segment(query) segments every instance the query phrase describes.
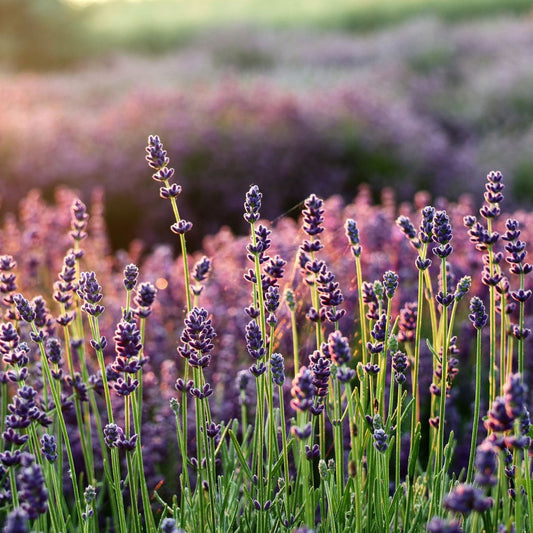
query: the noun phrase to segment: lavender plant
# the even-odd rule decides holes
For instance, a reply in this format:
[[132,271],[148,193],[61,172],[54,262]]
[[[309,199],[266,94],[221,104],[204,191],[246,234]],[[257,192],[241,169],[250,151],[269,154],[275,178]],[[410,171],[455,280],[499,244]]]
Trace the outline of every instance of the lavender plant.
[[[527,356],[530,288],[519,214],[505,221],[506,262],[497,233],[503,176],[490,173],[482,212],[487,227],[468,214],[468,203],[430,206],[425,195],[399,210],[386,198],[381,208],[372,207],[363,191],[352,205],[344,207],[311,194],[304,202],[302,228],[285,219],[273,227],[261,219],[262,193],[254,184],[245,195],[244,214],[250,236],[240,239],[224,233],[206,240],[206,254],[194,258],[187,253],[186,235],[193,225],[180,217],[177,201],[181,191],[159,136],[149,137],[147,160],[176,219],[170,230],[178,236],[182,255],[176,260],[157,250],[137,265],[130,260],[135,251],[93,265],[91,234],[88,209],[76,198],[65,225],[67,237],[53,262],[58,278],[48,298],[28,274],[37,267],[7,253],[0,257],[2,304],[0,398],[0,515],[4,531],[166,531],[170,532],[417,531],[533,531],[530,400],[526,385],[532,369]],[[461,386],[461,376],[474,392],[459,416],[453,395]],[[0,233],[6,253],[15,243],[13,226]],[[462,423],[472,429],[465,446],[459,441]],[[52,251],[42,244],[34,249],[44,257]],[[517,289],[511,289],[511,274],[518,276]],[[481,261],[469,240],[486,255]],[[428,258],[431,245],[438,262]]]

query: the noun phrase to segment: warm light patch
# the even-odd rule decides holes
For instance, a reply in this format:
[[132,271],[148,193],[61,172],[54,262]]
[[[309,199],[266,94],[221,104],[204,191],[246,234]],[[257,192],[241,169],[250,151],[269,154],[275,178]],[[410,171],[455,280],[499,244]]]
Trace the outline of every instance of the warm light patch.
[[156,286],[158,290],[165,290],[168,286],[168,281],[164,278],[158,278],[155,283]]

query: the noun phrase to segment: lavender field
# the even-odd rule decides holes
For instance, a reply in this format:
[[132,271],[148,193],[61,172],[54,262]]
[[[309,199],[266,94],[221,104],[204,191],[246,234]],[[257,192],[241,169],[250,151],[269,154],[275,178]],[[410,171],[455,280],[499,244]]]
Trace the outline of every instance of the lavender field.
[[185,239],[193,224],[179,216],[180,187],[158,137],[150,137],[147,160],[175,219],[170,230],[178,236],[183,254],[176,259],[166,245],[142,257],[139,245],[112,255],[102,219],[102,195],[94,195],[90,211],[68,188],[57,192],[57,205],[49,208],[35,191],[21,203],[19,224],[9,216],[2,228],[1,287],[4,308],[0,342],[2,354],[2,509],[6,531],[202,531],[387,531],[530,531],[532,518],[530,392],[531,360],[525,356],[531,315],[530,265],[526,261],[530,212],[502,213],[504,182],[501,172],[488,173],[482,209],[477,214],[471,198],[429,206],[427,193],[418,193],[413,204],[397,204],[392,190],[384,189],[381,204],[374,205],[365,187],[349,205],[336,195],[325,202],[313,194],[305,200],[300,222],[284,217],[271,224],[261,219],[262,192],[254,184],[245,195],[242,225],[250,225],[250,238],[236,237],[227,229],[205,240],[205,256],[188,256]]
[[[362,183],[370,184],[375,200],[384,185],[396,188],[400,200],[410,200],[418,189],[455,200],[464,192],[476,194],[483,186],[482,176],[497,167],[508,176],[507,199],[514,204],[532,202],[530,147],[532,142],[531,120],[533,105],[531,98],[533,28],[531,18],[507,16],[450,24],[426,15],[371,34],[354,35],[345,32],[241,27],[200,32],[180,48],[152,58],[118,53],[63,72],[43,74],[7,71],[0,75],[0,149],[3,157],[0,193],[5,207],[15,206],[30,188],[40,188],[50,200],[56,185],[69,185],[88,198],[96,184],[106,187],[106,216],[114,249],[127,246],[134,237],[151,242],[171,241],[166,232],[170,219],[150,192],[139,156],[147,132],[159,131],[172,151],[180,181],[187,184],[187,193],[182,200],[184,215],[196,221],[190,240],[198,250],[205,235],[215,233],[224,224],[239,232],[241,200],[251,182],[270,192],[262,213],[271,221],[313,193],[326,197],[340,194],[349,203]],[[133,216],[142,209],[144,217]]]
[[[54,0],[47,0],[48,10],[27,12],[19,21],[56,61],[39,66],[30,43],[0,35],[0,508],[0,532],[327,533],[533,533],[532,360],[530,354],[533,282],[528,253],[533,242],[532,122],[533,18],[487,2],[487,16],[468,17],[453,0],[439,0],[440,12],[427,13],[415,1],[374,13],[361,4],[357,16],[383,21],[368,32],[354,22],[344,27],[335,10],[348,15],[343,0],[336,2],[329,15],[301,7],[304,23],[276,24],[278,3],[261,11],[254,22],[224,23],[237,1],[231,0],[219,25],[196,26],[197,5],[186,8],[179,36],[171,16],[153,41],[140,33],[128,53],[121,47],[135,36],[133,18],[116,22],[116,51],[99,56],[66,40],[80,14],[127,13],[121,2],[77,12]],[[140,14],[169,9],[168,1],[131,7]],[[0,0],[0,15],[25,10]],[[151,45],[158,55],[132,53]],[[45,41],[56,27],[58,42]],[[27,27],[29,12],[40,25]],[[52,52],[60,42],[73,48]],[[221,6],[213,0],[206,16]]]

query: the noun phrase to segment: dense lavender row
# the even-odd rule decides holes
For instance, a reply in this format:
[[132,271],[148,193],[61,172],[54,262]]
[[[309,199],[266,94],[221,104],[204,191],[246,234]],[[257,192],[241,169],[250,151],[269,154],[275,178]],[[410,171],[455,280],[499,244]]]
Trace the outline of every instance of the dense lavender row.
[[4,532],[25,531],[28,519],[37,530],[62,531],[76,527],[83,532],[105,528],[107,520],[118,531],[194,531],[309,531],[314,530],[407,531],[413,509],[419,509],[412,531],[477,531],[481,524],[488,531],[532,530],[529,394],[525,385],[532,374],[531,359],[525,357],[531,322],[531,267],[526,260],[531,213],[501,214],[504,184],[501,172],[488,174],[483,206],[476,218],[472,200],[450,203],[419,192],[413,204],[396,204],[390,190],[384,190],[381,205],[373,205],[366,187],[346,206],[338,196],[324,202],[314,193],[303,202],[301,225],[286,217],[271,224],[261,219],[262,193],[255,184],[246,195],[243,224],[251,230],[248,238],[237,238],[226,230],[204,240],[204,255],[188,256],[185,239],[194,225],[180,216],[180,187],[159,138],[150,136],[147,160],[176,221],[170,226],[184,252],[176,259],[165,245],[144,256],[141,242],[132,243],[128,252],[109,254],[100,194],[94,194],[91,211],[68,190],[59,190],[55,207],[46,206],[36,191],[22,203],[18,220],[8,216],[0,232],[0,285],[4,308],[0,339],[3,367],[1,376],[2,484],[0,511],[7,519]]
[[[340,193],[348,201],[359,183],[369,182],[377,192],[382,185],[397,184],[403,200],[422,187],[449,197],[480,188],[486,165],[499,165],[509,175],[508,200],[512,189],[516,200],[530,194],[528,151],[532,139],[530,82],[532,34],[530,20],[508,18],[451,26],[427,17],[376,34],[356,37],[342,34],[237,29],[229,34],[222,31],[205,34],[176,54],[157,59],[111,58],[108,62],[45,79],[33,74],[0,77],[2,176],[0,193],[7,205],[15,205],[30,185],[47,189],[61,182],[87,193],[94,184],[106,186],[107,212],[114,243],[123,246],[134,236],[157,242],[163,238],[167,221],[148,190],[142,163],[136,158],[144,132],[156,128],[166,137],[180,180],[187,188],[182,200],[183,213],[197,223],[189,237],[197,248],[203,235],[216,232],[223,223],[238,228],[241,198],[251,182],[265,189],[274,185],[263,206],[263,217],[273,219],[313,192],[325,197]],[[258,59],[256,66],[239,64],[243,42]],[[128,185],[122,179],[127,167]],[[142,220],[134,215],[142,209]]]

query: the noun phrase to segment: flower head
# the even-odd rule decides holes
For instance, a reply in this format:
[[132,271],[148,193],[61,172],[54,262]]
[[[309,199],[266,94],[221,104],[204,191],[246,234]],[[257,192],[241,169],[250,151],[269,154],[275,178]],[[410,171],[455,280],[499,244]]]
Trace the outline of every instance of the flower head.
[[260,217],[260,213],[262,194],[259,190],[259,187],[256,185],[252,185],[246,195],[246,199],[244,205],[245,214],[244,215],[244,219],[251,224],[257,221]]

